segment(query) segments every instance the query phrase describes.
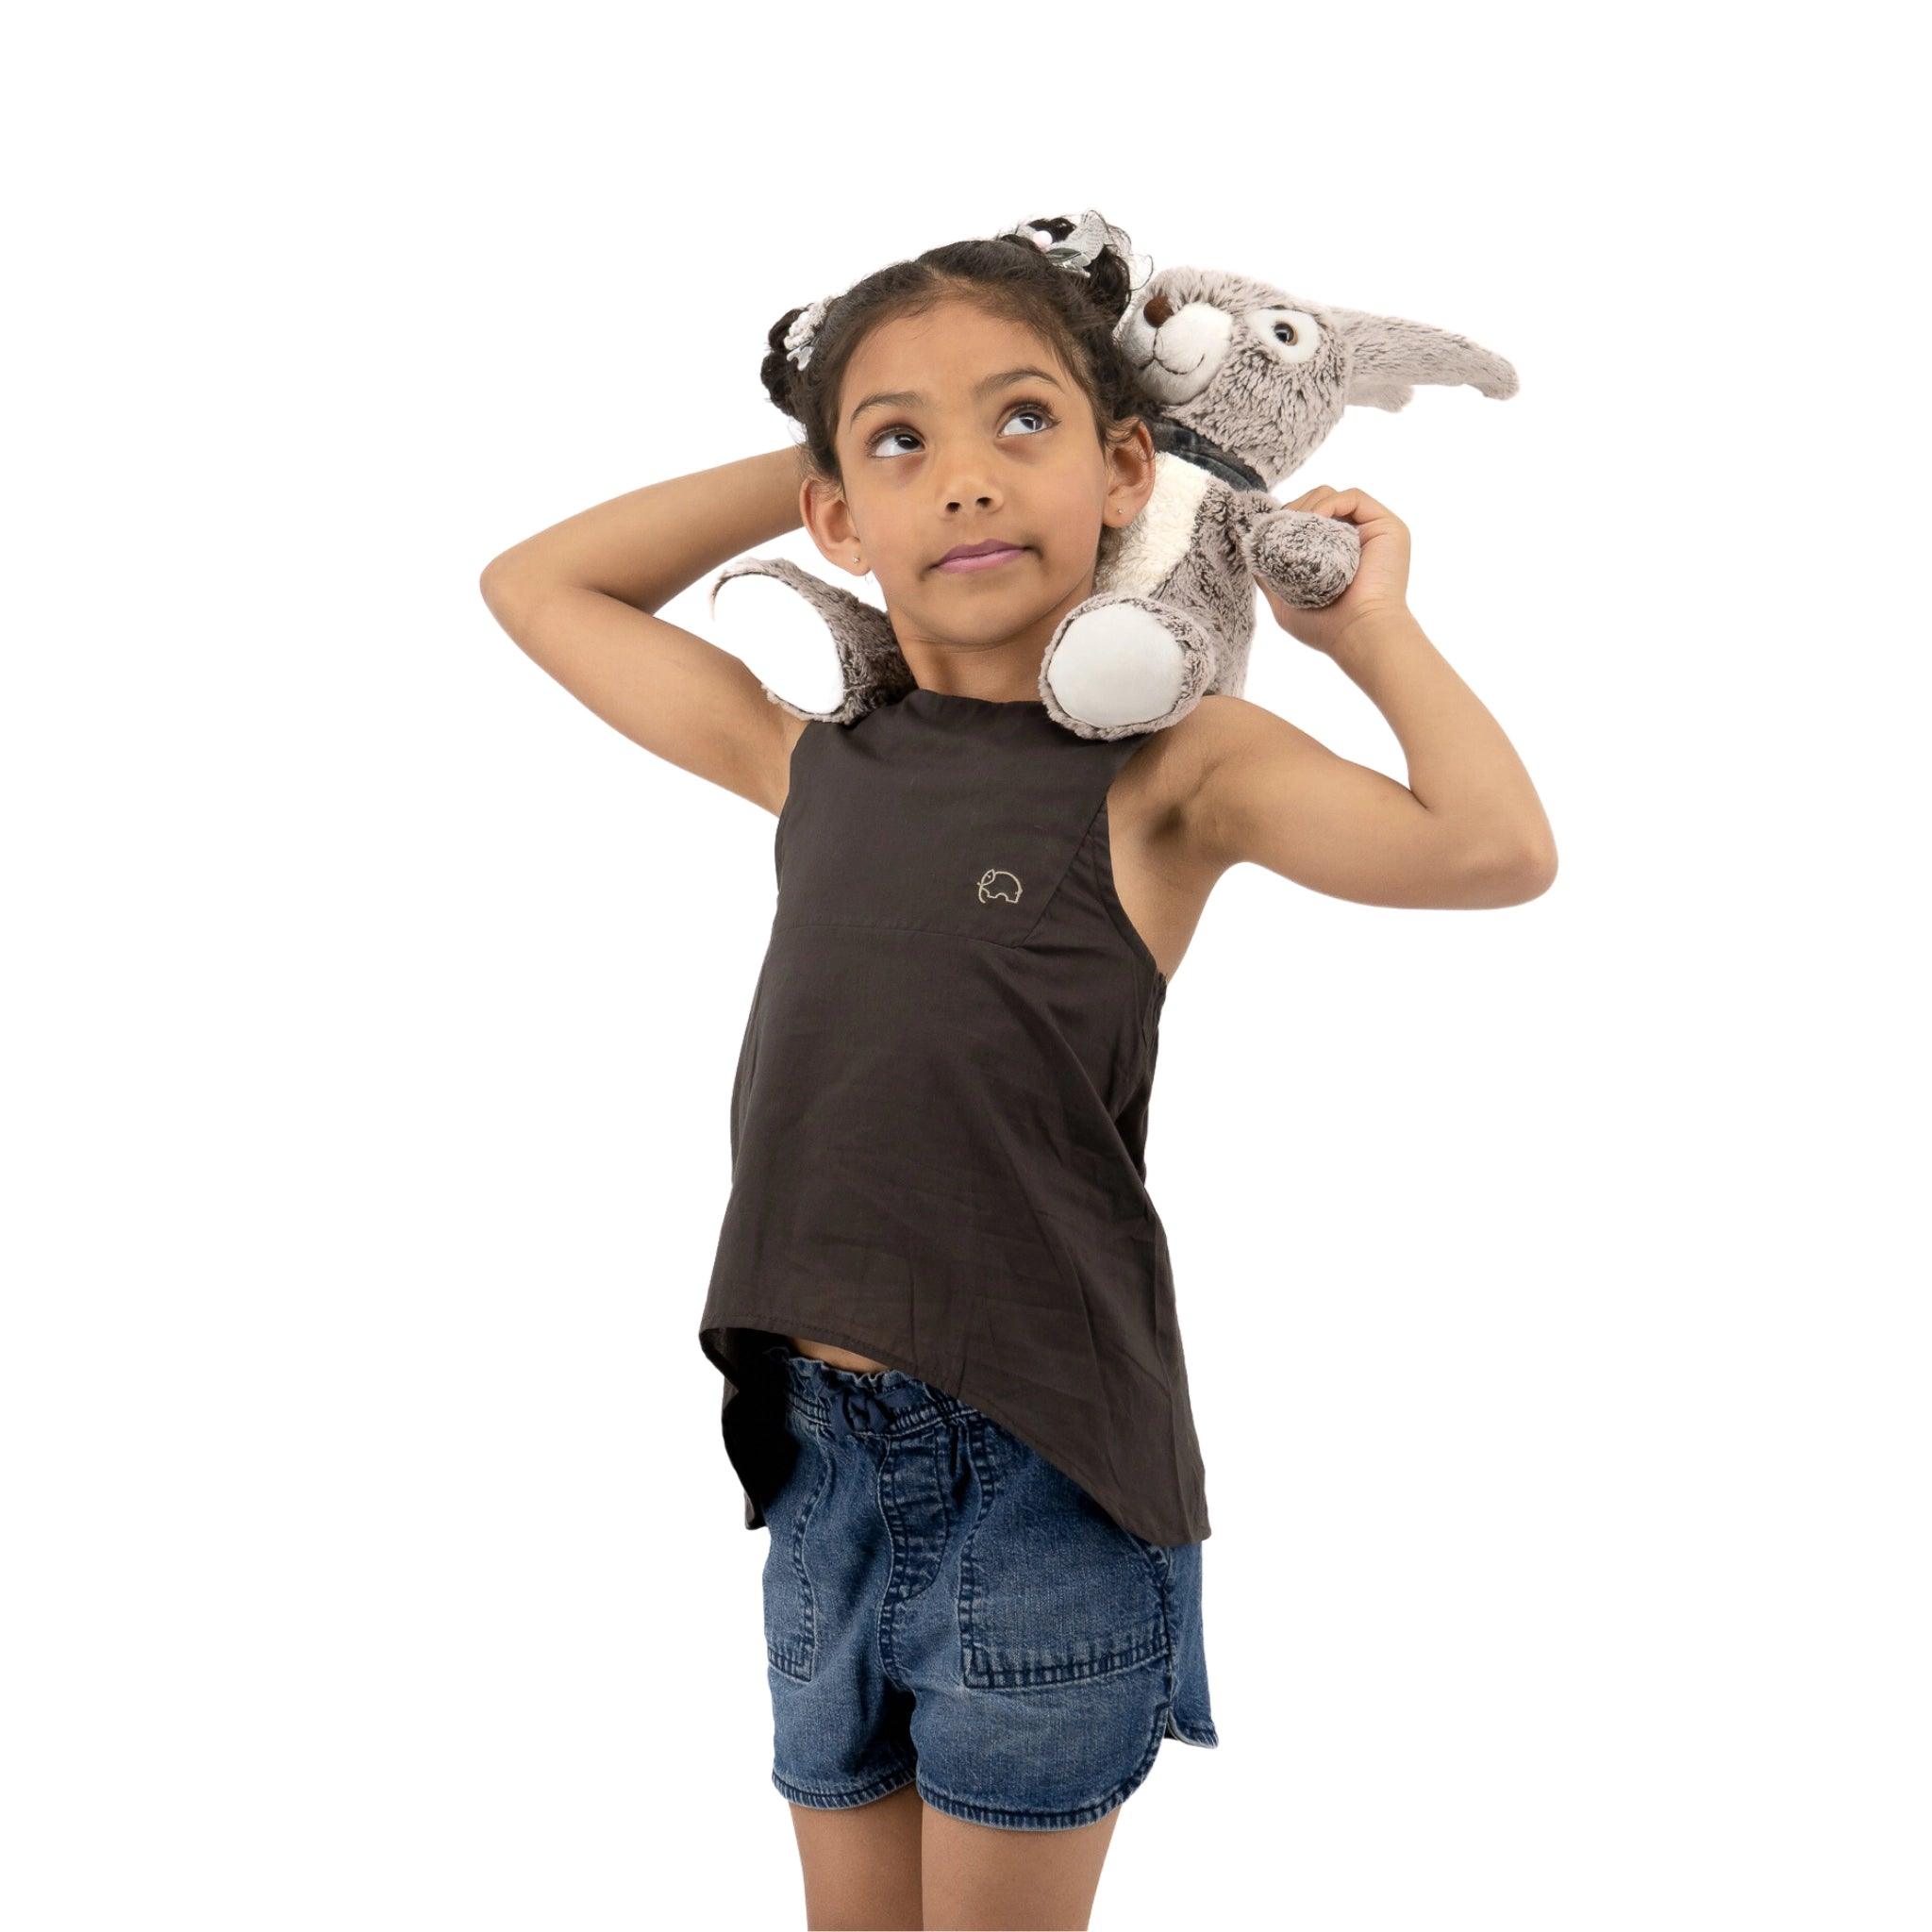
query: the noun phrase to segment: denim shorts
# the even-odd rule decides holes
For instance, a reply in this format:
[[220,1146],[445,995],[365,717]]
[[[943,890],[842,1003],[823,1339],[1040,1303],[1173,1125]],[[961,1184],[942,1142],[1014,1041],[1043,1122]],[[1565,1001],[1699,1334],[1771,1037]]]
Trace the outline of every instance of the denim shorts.
[[1090,1824],[1118,1806],[1147,1775],[1164,1736],[1215,1747],[1202,1624],[1202,1544],[1158,1545],[1119,1525],[1077,1484],[976,1408],[900,1370],[853,1373],[776,1345],[767,1350],[795,1457],[779,1491],[763,1504],[770,1540],[762,1576],[768,1671],[774,1710],[774,1785],[789,1801],[825,1809],[867,1805],[912,1782],[928,1806],[968,1820],[1009,1829],[1063,1829]]

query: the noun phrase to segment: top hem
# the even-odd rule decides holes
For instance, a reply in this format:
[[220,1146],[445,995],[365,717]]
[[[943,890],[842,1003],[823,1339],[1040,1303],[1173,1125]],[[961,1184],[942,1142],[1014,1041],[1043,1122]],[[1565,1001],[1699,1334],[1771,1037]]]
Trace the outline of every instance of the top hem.
[[[816,1338],[864,1355],[937,1387],[945,1387],[939,1372],[910,1357],[881,1347],[876,1341],[827,1327],[814,1317],[743,1308],[707,1313],[698,1333],[706,1357],[718,1366],[718,1357],[705,1341],[709,1332],[728,1327],[744,1327],[787,1337],[795,1322],[809,1319]],[[967,1403],[1058,1467],[1062,1466],[1034,1441],[1031,1432],[1000,1409],[947,1388],[944,1391]],[[1196,1531],[1180,1537],[1157,1537],[1136,1528],[1115,1510],[1107,1510],[1118,1524],[1144,1541],[1167,1547],[1207,1541],[1213,1533],[1204,1507]],[[1096,1495],[1095,1504],[1107,1508]]]

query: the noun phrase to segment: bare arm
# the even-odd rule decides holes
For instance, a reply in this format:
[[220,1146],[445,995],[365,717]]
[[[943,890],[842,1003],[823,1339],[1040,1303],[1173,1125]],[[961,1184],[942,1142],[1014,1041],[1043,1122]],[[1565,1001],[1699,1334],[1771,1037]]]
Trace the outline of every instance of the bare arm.
[[1557,870],[1554,836],[1527,772],[1498,723],[1429,641],[1405,602],[1408,539],[1398,519],[1359,491],[1337,492],[1324,486],[1295,506],[1351,517],[1363,536],[1362,567],[1344,597],[1319,612],[1290,610],[1267,597],[1285,627],[1331,657],[1384,713],[1403,748],[1408,770],[1407,785],[1338,756],[1282,718],[1236,697],[1203,700],[1199,779],[1182,811],[1187,844],[1210,871],[1249,859],[1318,891],[1361,903],[1415,908],[1483,908],[1519,904],[1546,891]]
[[724,562],[801,525],[801,452],[791,446],[642,488],[578,513],[512,546],[486,565],[479,586],[492,614],[516,643],[584,705],[644,749],[776,812],[783,801],[799,721],[768,699],[757,676],[739,658],[653,614],[658,607]]

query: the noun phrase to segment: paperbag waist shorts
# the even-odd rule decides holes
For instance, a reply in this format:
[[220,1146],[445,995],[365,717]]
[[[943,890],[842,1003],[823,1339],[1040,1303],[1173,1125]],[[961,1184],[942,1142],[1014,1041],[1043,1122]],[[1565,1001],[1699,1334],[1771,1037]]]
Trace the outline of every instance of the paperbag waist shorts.
[[1060,1830],[1091,1823],[1118,1806],[1148,1774],[1163,1737],[1215,1747],[1204,1646],[1201,1543],[1157,1545],[1118,1524],[1077,1484],[977,1409],[899,1370],[853,1373],[779,1345],[768,1349],[795,1457],[779,1491],[763,1504],[770,1541],[762,1577],[767,1658],[774,1715],[774,1785],[791,1802],[827,1809],[869,1804],[912,1782],[933,1807],[986,1825]]

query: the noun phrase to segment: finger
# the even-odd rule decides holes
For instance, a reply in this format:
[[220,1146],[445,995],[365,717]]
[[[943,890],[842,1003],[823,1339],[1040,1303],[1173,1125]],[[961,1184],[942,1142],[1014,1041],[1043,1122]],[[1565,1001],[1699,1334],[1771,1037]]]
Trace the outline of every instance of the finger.
[[1312,507],[1317,513],[1351,522],[1359,527],[1380,523],[1393,524],[1397,520],[1386,507],[1359,489],[1333,492],[1326,501]]
[[1345,521],[1353,517],[1353,492],[1331,491],[1306,507],[1311,513]]
[[1354,489],[1337,494],[1334,513],[1346,515],[1357,521],[1392,517],[1392,513],[1381,503],[1361,490]]

